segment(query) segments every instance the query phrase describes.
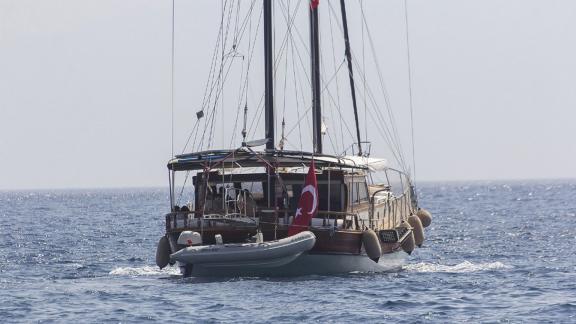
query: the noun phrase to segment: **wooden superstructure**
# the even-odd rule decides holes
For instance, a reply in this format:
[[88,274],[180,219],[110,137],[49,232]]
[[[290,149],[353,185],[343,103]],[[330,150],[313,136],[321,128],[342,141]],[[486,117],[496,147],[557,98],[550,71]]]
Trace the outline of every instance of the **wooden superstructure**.
[[[172,211],[166,215],[166,231],[173,252],[182,247],[176,243],[181,231],[195,231],[202,235],[203,244],[216,244],[215,235],[220,234],[224,243],[247,243],[258,232],[262,232],[265,242],[285,238],[296,209],[309,163],[313,157],[319,167],[316,171],[319,196],[318,212],[307,228],[316,235],[316,243],[309,255],[367,255],[363,249],[362,232],[372,230],[379,235],[382,255],[399,251],[403,240],[411,234],[408,227],[402,225],[410,214],[414,214],[417,208],[409,179],[401,172],[386,168],[382,170],[388,180],[395,174],[403,188],[397,193],[392,192],[391,183],[368,184],[369,168],[329,156],[287,156],[278,152],[256,152],[241,150],[233,154],[211,154],[212,159],[200,153],[194,164],[185,159],[172,161],[169,165],[172,180],[177,172],[204,166],[192,179],[194,198],[186,207],[173,204]],[[269,168],[274,165],[272,172],[257,172]],[[189,168],[184,168],[178,163],[185,163]],[[176,195],[172,186],[170,196]],[[241,160],[248,167],[240,167]],[[271,182],[275,188],[268,188]],[[225,168],[233,165],[237,168]]]

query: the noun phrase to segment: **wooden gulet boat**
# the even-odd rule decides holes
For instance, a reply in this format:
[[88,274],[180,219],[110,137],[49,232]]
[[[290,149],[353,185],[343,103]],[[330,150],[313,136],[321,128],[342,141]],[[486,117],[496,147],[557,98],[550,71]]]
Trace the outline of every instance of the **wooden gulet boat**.
[[[275,147],[274,130],[272,35],[272,0],[263,0],[265,67],[265,141],[246,142],[245,123],[243,144],[237,149],[208,150],[178,155],[168,161],[171,211],[165,216],[167,230],[157,246],[156,261],[159,268],[177,264],[185,276],[275,276],[390,271],[400,269],[406,258],[424,239],[424,227],[430,225],[431,213],[419,208],[412,181],[406,172],[389,167],[386,160],[368,157],[362,150],[356,105],[344,0],[341,4],[348,65],[357,130],[359,154],[353,156],[324,154],[322,148],[322,126],[320,104],[320,79],[318,35],[318,1],[311,1],[309,7],[311,36],[313,144],[314,152],[288,151]],[[289,236],[288,232],[298,214],[299,199],[306,194],[304,187],[305,177],[308,172],[315,174],[317,185],[314,201],[314,215],[298,235]],[[192,184],[194,189],[193,202],[184,206],[177,206],[175,179],[181,174],[194,173]],[[373,182],[370,175],[377,172],[383,173],[388,181],[380,183]],[[260,145],[267,145],[263,151],[255,150]],[[400,180],[394,182],[399,187],[392,187],[392,178]]]

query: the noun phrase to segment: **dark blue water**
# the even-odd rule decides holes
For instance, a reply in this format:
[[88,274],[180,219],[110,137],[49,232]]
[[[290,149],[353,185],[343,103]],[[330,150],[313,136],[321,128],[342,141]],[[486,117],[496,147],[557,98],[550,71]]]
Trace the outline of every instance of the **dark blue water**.
[[182,279],[174,268],[158,272],[154,264],[155,246],[163,231],[163,214],[168,206],[167,192],[163,189],[2,192],[0,196],[0,318],[2,322],[135,322],[168,320],[178,322],[298,322],[302,321],[335,322],[542,322],[576,322],[576,181],[426,184],[418,189],[422,205],[432,211],[435,220],[428,230],[424,247],[415,251],[403,271],[389,274],[369,274],[355,273],[336,276],[314,276],[294,278],[231,278],[222,280]]

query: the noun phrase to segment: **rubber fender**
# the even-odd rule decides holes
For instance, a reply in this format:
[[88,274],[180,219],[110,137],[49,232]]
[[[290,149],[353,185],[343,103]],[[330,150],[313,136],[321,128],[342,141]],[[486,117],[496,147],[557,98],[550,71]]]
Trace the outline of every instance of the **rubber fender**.
[[161,269],[167,266],[170,261],[170,247],[168,239],[165,235],[159,241],[157,246],[156,257],[156,263],[159,267]]
[[415,243],[418,247],[421,247],[425,239],[424,229],[419,217],[415,215],[411,215],[407,220],[410,225],[413,229],[412,231],[413,231]]
[[432,219],[431,213],[425,209],[419,209],[416,214],[420,220],[424,228],[425,228],[431,225]]
[[365,250],[369,258],[377,263],[382,254],[382,251],[379,239],[376,233],[372,230],[365,230],[362,234],[362,241]]
[[401,244],[402,249],[407,253],[410,255],[414,249],[415,247],[415,241],[414,236],[412,230],[410,233],[404,240]]

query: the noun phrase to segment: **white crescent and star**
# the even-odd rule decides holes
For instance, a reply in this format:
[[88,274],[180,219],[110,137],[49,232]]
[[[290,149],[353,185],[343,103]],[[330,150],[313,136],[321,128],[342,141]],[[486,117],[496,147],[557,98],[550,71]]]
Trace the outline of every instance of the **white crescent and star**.
[[[303,189],[301,193],[301,198],[307,191],[311,194],[313,198],[313,202],[311,210],[307,213],[311,214],[314,213],[317,207],[317,196],[315,188],[313,185],[308,185],[303,188]],[[295,215],[296,218],[303,214],[302,213],[301,208],[298,208]]]

